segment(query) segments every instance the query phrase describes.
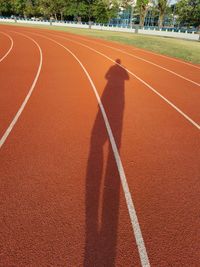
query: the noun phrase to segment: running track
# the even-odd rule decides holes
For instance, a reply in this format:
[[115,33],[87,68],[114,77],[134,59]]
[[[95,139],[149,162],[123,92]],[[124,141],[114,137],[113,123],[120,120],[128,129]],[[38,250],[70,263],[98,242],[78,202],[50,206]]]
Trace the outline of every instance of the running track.
[[191,64],[124,45],[79,36],[61,32],[0,25],[0,192],[0,266],[117,266],[200,266],[200,106],[200,66]]

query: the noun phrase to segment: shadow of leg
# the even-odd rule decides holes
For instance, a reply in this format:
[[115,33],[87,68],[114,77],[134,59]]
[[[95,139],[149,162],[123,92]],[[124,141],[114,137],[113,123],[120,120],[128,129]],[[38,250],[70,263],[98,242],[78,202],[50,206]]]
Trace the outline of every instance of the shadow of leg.
[[99,244],[100,246],[98,250],[98,260],[99,266],[108,266],[110,267],[115,266],[117,239],[118,220],[119,214],[119,208],[120,186],[120,180],[118,172],[111,147],[110,146],[105,176],[104,184],[103,197],[102,220],[101,230],[99,236],[100,243]]

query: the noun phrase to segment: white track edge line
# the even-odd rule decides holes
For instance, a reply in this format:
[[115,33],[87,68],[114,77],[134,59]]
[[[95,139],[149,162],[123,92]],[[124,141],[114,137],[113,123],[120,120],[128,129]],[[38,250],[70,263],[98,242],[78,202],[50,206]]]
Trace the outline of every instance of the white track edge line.
[[167,68],[161,66],[157,64],[145,59],[140,57],[124,51],[120,49],[110,46],[106,45],[102,45],[104,46],[115,50],[130,56],[140,60],[157,67],[166,71],[185,80],[194,84],[200,87],[200,84],[188,78],[186,78],[186,77],[179,74]]
[[[166,98],[150,85],[139,77],[130,71],[128,69],[117,63],[112,59],[104,54],[88,46],[81,43],[64,37],[58,35],[54,35],[52,36],[56,36],[62,38],[71,42],[73,42],[83,46],[106,58],[112,62],[118,65],[122,68],[124,69],[130,74],[142,83],[156,94],[160,97],[173,108],[187,120],[194,126],[199,130],[200,130],[200,125],[194,121],[186,114],[169,100]],[[53,34],[49,34],[51,35]]]
[[197,66],[188,62],[183,61],[175,58],[172,58],[172,57],[161,54],[158,54],[151,51],[139,48],[135,49],[132,50],[136,50],[147,53],[157,56],[157,57],[161,57],[166,58],[170,60],[175,61],[179,63],[187,65],[191,67],[193,67],[199,69],[200,69],[200,67]]
[[142,267],[150,267],[150,265],[147,253],[139,223],[136,212],[131,195],[129,188],[124,170],[118,150],[107,116],[99,95],[95,86],[92,79],[84,66],[74,53],[63,45],[56,41],[43,35],[32,33],[34,34],[50,40],[55,43],[62,47],[72,55],[80,65],[83,70],[85,73],[92,87],[93,91],[95,95],[101,111],[105,124],[108,134],[113,152],[118,170],[123,189],[130,218],[133,230],[137,245]]
[[27,103],[30,98],[33,91],[37,82],[41,71],[42,65],[43,60],[42,51],[39,45],[35,40],[30,37],[27,36],[27,35],[16,32],[18,34],[22,35],[31,40],[35,43],[39,50],[40,56],[40,61],[39,66],[37,72],[37,73],[29,91],[22,104],[12,121],[9,126],[0,140],[0,148],[2,147],[9,135],[13,128],[17,122]]
[[[159,56],[165,58],[169,60],[175,61],[181,64],[184,64],[189,66],[192,67],[199,69],[200,69],[200,67],[197,66],[191,63],[183,61],[183,60],[176,58],[178,59],[165,55],[156,53],[152,51],[143,49],[138,47],[131,47],[130,45],[131,50],[145,52],[156,56],[159,57]],[[104,41],[106,40],[102,39],[100,39]],[[77,35],[78,37],[80,36],[78,35]],[[83,37],[82,39],[84,39]],[[85,40],[87,40],[86,38]]]
[[[134,51],[139,51],[148,53],[154,55],[158,57],[163,57],[169,60],[175,61],[181,64],[184,64],[189,66],[192,67],[199,69],[200,69],[200,67],[197,66],[188,62],[185,62],[185,61],[170,57],[171,56],[167,56],[162,54],[158,54],[148,50],[143,49],[136,47],[131,47],[130,45],[130,49]],[[89,40],[84,38],[79,36],[80,35],[75,35],[76,37],[85,41],[91,41]],[[96,41],[91,39],[92,42],[97,43]],[[101,44],[101,45],[109,47],[108,45]],[[99,40],[105,41],[107,40],[101,39]],[[119,50],[123,51],[124,50],[119,49]],[[185,78],[184,75],[183,77]],[[61,31],[60,33],[62,33]],[[140,58],[139,56],[138,58]],[[170,69],[169,71],[171,71]],[[141,59],[142,61],[142,58]]]
[[[103,44],[104,43],[99,43],[96,41],[86,39],[78,36],[78,39],[88,42],[100,45],[101,46],[107,47],[125,54],[135,58],[137,59],[145,62],[152,65],[164,70],[176,76],[194,84],[200,87],[200,84],[180,74],[162,66],[157,64],[153,62],[143,58],[127,52],[122,50],[123,49],[116,48],[109,45]],[[133,50],[132,47],[131,49]]]
[[9,54],[13,48],[14,43],[12,37],[7,34],[3,32],[0,32],[1,33],[9,38],[11,42],[11,45],[9,49],[6,53],[0,60],[1,63]]

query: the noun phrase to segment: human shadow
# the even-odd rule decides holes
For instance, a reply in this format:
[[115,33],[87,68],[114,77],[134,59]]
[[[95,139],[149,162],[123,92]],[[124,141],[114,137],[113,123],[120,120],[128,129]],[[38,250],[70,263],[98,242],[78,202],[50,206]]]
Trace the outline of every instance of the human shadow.
[[[111,267],[115,265],[117,238],[119,207],[120,185],[120,179],[110,142],[100,108],[99,109],[94,124],[91,135],[90,149],[87,166],[86,181],[86,239],[85,244],[84,267],[103,266]],[[120,66],[121,62],[120,59],[116,59],[116,64],[110,67],[105,76],[107,83],[102,95],[101,100],[107,115],[115,140],[118,150],[120,150],[125,102],[124,92],[125,90],[125,80],[129,80],[129,76],[126,70]],[[108,155],[106,160],[103,151],[106,142],[108,145]]]

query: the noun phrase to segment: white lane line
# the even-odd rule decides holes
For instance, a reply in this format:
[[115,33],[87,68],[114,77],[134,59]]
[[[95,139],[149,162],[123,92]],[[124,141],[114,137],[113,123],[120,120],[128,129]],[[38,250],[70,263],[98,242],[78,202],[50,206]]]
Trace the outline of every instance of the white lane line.
[[0,148],[2,147],[9,135],[13,128],[17,122],[25,107],[27,103],[30,98],[33,91],[37,82],[41,71],[42,65],[43,60],[42,51],[38,43],[33,39],[26,35],[16,32],[16,33],[25,37],[29,39],[34,42],[37,47],[38,47],[40,55],[40,61],[39,65],[35,78],[27,95],[18,111],[7,129],[0,140]]
[[170,60],[175,61],[182,64],[188,65],[188,66],[196,68],[200,70],[200,67],[195,65],[188,62],[187,62],[177,59],[167,56],[160,54],[155,53],[144,49],[145,50],[138,48],[137,49],[133,49],[133,50],[137,50],[142,52],[147,53],[154,55],[158,57],[162,57],[167,59]]
[[13,44],[14,44],[13,40],[11,36],[3,32],[0,32],[1,33],[7,37],[8,37],[11,42],[10,48],[8,50],[5,55],[1,58],[0,59],[0,63],[7,57],[13,48]]
[[88,41],[88,42],[103,46],[109,48],[110,48],[117,51],[125,54],[137,59],[145,62],[159,68],[164,70],[174,75],[183,79],[196,85],[200,87],[200,83],[198,83],[190,79],[185,77],[185,76],[179,74],[167,68],[163,67],[162,66],[152,62],[152,61],[147,60],[143,58],[132,54],[122,50],[118,48],[117,48],[104,44],[91,40],[91,41],[78,36],[77,38],[84,41]]
[[120,177],[120,178],[126,201],[133,230],[137,245],[140,258],[142,267],[150,267],[150,265],[148,257],[141,230],[132,198],[127,181],[127,180],[121,160],[117,147],[107,116],[103,105],[100,97],[94,84],[92,79],[84,66],[74,53],[66,47],[58,42],[52,39],[40,34],[32,33],[34,34],[42,37],[51,41],[55,43],[63,48],[74,57],[81,67],[86,75],[90,83],[97,100],[103,117],[112,148],[116,163]]
[[179,74],[173,71],[159,65],[150,61],[140,57],[124,51],[120,49],[115,48],[111,46],[106,45],[102,45],[104,46],[120,52],[135,58],[150,64],[166,71],[183,79],[196,85],[200,87],[200,84],[194,81]]
[[106,58],[110,61],[114,63],[119,65],[120,67],[124,69],[130,74],[142,83],[147,87],[161,98],[167,103],[180,114],[194,126],[199,130],[200,130],[200,125],[193,120],[185,113],[169,100],[166,98],[150,85],[142,79],[126,68],[119,64],[114,61],[116,60],[114,60],[102,53],[88,46],[76,41],[58,35],[50,34],[51,35],[55,37],[56,36],[60,38],[64,39],[82,46],[85,47]]

